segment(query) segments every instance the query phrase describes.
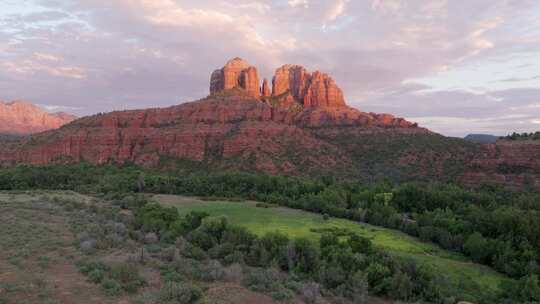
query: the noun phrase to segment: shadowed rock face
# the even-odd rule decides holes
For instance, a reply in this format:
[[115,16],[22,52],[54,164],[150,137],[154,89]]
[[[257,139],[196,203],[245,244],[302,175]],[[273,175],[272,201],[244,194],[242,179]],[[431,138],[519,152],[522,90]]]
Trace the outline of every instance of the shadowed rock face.
[[265,78],[263,82],[263,84],[261,88],[261,93],[262,97],[270,97],[271,95],[270,86],[269,88],[268,80]]
[[7,103],[0,102],[0,133],[18,134],[23,135],[35,133],[57,128],[69,122],[73,121],[76,117],[72,115],[60,112],[58,113],[50,113],[46,112],[32,103],[23,101],[15,101]]

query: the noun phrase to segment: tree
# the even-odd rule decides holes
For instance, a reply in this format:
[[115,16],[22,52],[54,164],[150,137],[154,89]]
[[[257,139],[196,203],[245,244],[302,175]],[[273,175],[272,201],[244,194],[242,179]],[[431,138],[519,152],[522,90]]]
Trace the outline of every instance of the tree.
[[478,262],[485,263],[489,256],[489,244],[488,240],[483,237],[480,233],[476,232],[469,236],[464,244],[464,251],[469,255],[470,255],[473,260]]
[[525,277],[520,280],[521,294],[522,300],[525,301],[540,301],[540,283],[539,279],[537,275],[530,275]]
[[401,272],[396,272],[392,278],[390,288],[390,293],[393,298],[403,300],[408,300],[412,297],[413,291],[413,283],[408,275]]
[[367,277],[365,273],[358,271],[350,278],[349,283],[352,295],[352,298],[355,304],[363,304],[367,303],[368,290],[368,286],[369,286]]
[[368,239],[360,236],[356,234],[354,234],[348,239],[348,244],[354,253],[362,253],[367,254],[371,253],[373,249],[371,241]]
[[386,266],[376,262],[370,264],[366,271],[369,284],[373,289],[376,294],[384,294],[387,288],[386,284],[386,280],[391,274],[391,270]]
[[294,245],[296,253],[297,261],[296,269],[301,273],[310,274],[316,273],[320,263],[320,255],[319,248],[313,242],[306,238],[299,238],[294,241]]

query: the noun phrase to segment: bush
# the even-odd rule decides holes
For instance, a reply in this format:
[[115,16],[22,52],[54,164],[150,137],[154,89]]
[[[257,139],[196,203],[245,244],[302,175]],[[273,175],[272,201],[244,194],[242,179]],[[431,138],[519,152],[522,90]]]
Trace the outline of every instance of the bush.
[[306,304],[314,304],[318,302],[321,297],[320,287],[318,283],[309,282],[311,283],[306,283],[302,288],[301,293]]
[[91,261],[84,260],[76,262],[76,265],[81,273],[87,275],[91,272],[95,270],[99,270],[103,272],[105,272],[109,271],[109,267],[103,263],[98,261]]
[[278,290],[270,293],[271,297],[275,300],[280,301],[288,301],[294,298],[295,295],[294,292],[286,288],[279,288]]
[[279,275],[279,271],[274,269],[269,269],[257,268],[248,273],[244,283],[247,286],[254,291],[259,292],[272,292],[277,291],[281,288],[280,284],[281,280]]
[[124,291],[129,293],[133,293],[137,291],[139,287],[143,286],[146,282],[139,275],[136,265],[127,263],[123,264],[118,264],[110,267],[101,262],[91,261],[79,261],[76,265],[83,274],[87,275],[89,281],[102,286],[108,295],[117,295]]
[[105,273],[100,269],[95,269],[88,273],[88,278],[92,283],[99,284],[101,283],[105,276]]
[[159,240],[159,239],[156,233],[152,232],[148,232],[150,233],[145,234],[144,239],[144,243],[149,244],[154,244],[158,242]]
[[221,280],[224,278],[225,274],[224,269],[221,264],[217,260],[213,260],[208,263],[208,264],[203,266],[201,270],[202,270],[202,274],[201,279],[212,282],[212,281],[216,281]]
[[110,275],[111,278],[120,283],[122,289],[129,293],[135,293],[139,287],[143,286],[145,283],[144,279],[139,276],[138,269],[135,264],[124,263],[115,265],[111,268]]
[[79,247],[82,252],[86,254],[91,254],[95,252],[97,243],[95,240],[91,239],[92,240],[86,240],[80,243]]
[[235,263],[224,269],[224,279],[228,281],[235,282],[242,282],[244,278],[244,275],[243,270],[241,264]]
[[105,278],[101,283],[101,287],[104,289],[106,294],[112,296],[116,296],[121,294],[122,289],[119,283],[111,279],[107,278]]
[[159,298],[159,303],[174,304],[189,304],[196,303],[202,298],[203,294],[202,290],[198,287],[194,285],[188,284],[181,284],[169,282],[164,285],[160,291]]

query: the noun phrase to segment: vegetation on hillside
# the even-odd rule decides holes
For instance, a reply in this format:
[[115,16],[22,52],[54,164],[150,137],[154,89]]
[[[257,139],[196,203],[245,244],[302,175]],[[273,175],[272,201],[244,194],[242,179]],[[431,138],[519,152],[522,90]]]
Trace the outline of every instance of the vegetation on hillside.
[[501,282],[509,278],[486,266],[473,263],[462,255],[445,250],[432,243],[422,241],[395,230],[383,228],[363,223],[359,223],[344,219],[339,219],[310,212],[281,207],[272,204],[249,202],[202,200],[180,196],[162,195],[153,195],[152,199],[166,206],[174,206],[179,210],[181,215],[187,214],[192,211],[205,212],[213,216],[225,215],[232,224],[239,225],[260,236],[270,232],[279,232],[287,235],[291,238],[305,237],[315,241],[319,239],[323,233],[331,232],[343,235],[357,234],[370,240],[374,247],[387,252],[396,257],[402,257],[413,260],[418,265],[428,266],[436,273],[440,274],[450,289],[459,290],[462,299],[469,299],[482,298],[481,294],[495,294],[500,291]]
[[[434,241],[444,248],[462,252],[475,261],[489,265],[518,280],[503,286],[504,296],[518,302],[539,300],[534,292],[523,294],[523,289],[538,290],[540,236],[540,214],[539,195],[532,193],[515,194],[492,188],[470,190],[447,184],[429,184],[407,183],[399,185],[384,183],[365,185],[355,182],[337,182],[330,178],[311,180],[300,178],[232,173],[194,174],[180,176],[169,174],[146,172],[137,167],[93,166],[82,164],[76,166],[20,167],[2,170],[0,174],[0,189],[69,189],[84,192],[146,192],[251,199],[368,223],[398,229],[427,241]],[[159,224],[142,222],[154,227],[171,229],[161,213]],[[404,270],[399,268],[391,268],[390,277]],[[184,228],[175,226],[176,234]],[[201,243],[210,241],[202,235]],[[171,210],[170,218],[177,218]]]

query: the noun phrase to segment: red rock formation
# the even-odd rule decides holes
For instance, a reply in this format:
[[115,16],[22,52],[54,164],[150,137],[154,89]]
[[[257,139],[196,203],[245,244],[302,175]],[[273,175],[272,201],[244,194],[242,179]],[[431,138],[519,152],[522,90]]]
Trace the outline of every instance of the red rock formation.
[[273,96],[277,97],[289,93],[296,100],[305,107],[342,107],[346,106],[343,94],[341,90],[335,83],[331,77],[318,71],[311,73],[307,72],[303,67],[295,65],[284,65],[276,70],[276,73],[273,79]]
[[234,58],[228,62],[223,68],[215,71],[211,74],[210,93],[213,94],[223,90],[227,90],[235,88],[241,88],[247,91],[249,95],[256,98],[260,98],[260,87],[257,69],[240,58]]
[[[83,160],[98,164],[114,161],[121,163],[129,161],[148,166],[157,165],[163,157],[213,163],[217,166],[230,166],[238,169],[257,170],[275,174],[286,172],[295,174],[306,173],[310,170],[332,170],[351,166],[351,159],[337,146],[318,137],[311,128],[323,128],[327,129],[347,127],[384,131],[385,129],[374,124],[370,114],[360,112],[351,108],[333,108],[332,112],[321,108],[311,108],[292,110],[288,106],[272,105],[256,100],[242,89],[234,89],[218,97],[210,96],[203,100],[162,109],[156,109],[116,112],[82,118],[60,129],[36,135],[31,139],[11,147],[0,149],[0,162],[4,164],[23,162],[34,164],[45,164],[60,160],[79,161]],[[413,127],[394,127],[395,132],[429,132],[425,129]]]
[[72,115],[64,113],[47,113],[40,108],[29,102],[18,101],[8,103],[0,102],[0,133],[4,133],[21,134],[21,135],[35,133],[57,128],[74,120],[76,117]]
[[78,162],[82,160],[97,164],[112,162],[124,163],[128,161],[147,166],[157,166],[169,158],[195,161],[217,169],[221,168],[278,174],[283,173],[304,175],[325,173],[354,177],[393,174],[403,179],[410,177],[446,178],[450,175],[459,176],[464,183],[474,185],[486,181],[517,188],[529,183],[540,189],[540,143],[510,143],[500,142],[495,145],[482,146],[441,136],[405,120],[388,114],[365,113],[345,105],[341,91],[329,76],[319,72],[309,73],[299,66],[283,66],[277,70],[273,82],[273,94],[269,96],[268,80],[259,88],[256,69],[239,59],[232,59],[224,68],[213,73],[210,87],[213,94],[202,100],[167,108],[117,112],[81,118],[59,129],[41,133],[20,141],[0,145],[0,164],[9,165],[18,163],[45,164],[60,161]]

